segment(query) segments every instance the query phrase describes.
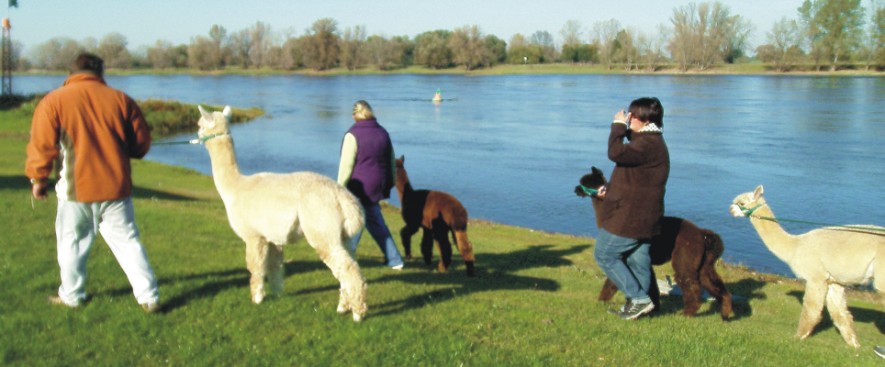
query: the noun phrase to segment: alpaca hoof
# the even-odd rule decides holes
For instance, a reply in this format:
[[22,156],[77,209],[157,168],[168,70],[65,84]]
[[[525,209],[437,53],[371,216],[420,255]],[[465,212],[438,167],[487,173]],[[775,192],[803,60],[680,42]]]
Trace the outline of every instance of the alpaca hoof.
[[255,304],[260,304],[263,302],[264,298],[264,296],[262,295],[256,295],[252,297],[252,302]]
[[471,277],[475,276],[474,262],[472,261],[468,261],[466,262],[467,274],[470,278]]
[[350,308],[345,307],[343,304],[339,304],[337,308],[337,313],[340,314],[344,314],[351,310],[348,309]]
[[363,318],[363,316],[356,313],[354,313],[353,316],[353,321],[356,322],[361,322]]

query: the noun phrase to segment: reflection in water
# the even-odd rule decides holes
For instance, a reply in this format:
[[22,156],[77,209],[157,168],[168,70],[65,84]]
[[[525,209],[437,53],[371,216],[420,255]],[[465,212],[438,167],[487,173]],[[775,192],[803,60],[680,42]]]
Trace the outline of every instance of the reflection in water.
[[[583,235],[597,234],[590,201],[577,198],[571,190],[593,164],[609,173],[613,167],[605,155],[609,124],[614,113],[639,96],[658,96],[665,106],[665,134],[673,163],[666,198],[666,214],[684,217],[721,234],[726,246],[725,261],[744,264],[759,270],[789,275],[789,269],[766,249],[747,220],[731,217],[727,208],[735,196],[765,184],[767,199],[779,217],[839,224],[885,224],[885,168],[880,158],[885,156],[885,100],[885,78],[774,76],[569,75],[469,76],[388,75],[321,77],[295,76],[108,76],[108,83],[139,99],[160,98],[186,102],[264,108],[269,115],[252,123],[232,127],[242,172],[309,170],[336,177],[341,138],[352,123],[350,110],[354,100],[367,99],[393,137],[396,153],[409,155],[410,176],[416,188],[437,189],[455,194],[470,211],[470,216],[530,228]],[[210,173],[207,152],[192,146],[155,146],[146,158]],[[64,76],[20,76],[15,82],[21,93],[47,91],[60,85]],[[438,87],[451,99],[435,105],[428,98]],[[796,234],[810,230],[810,225],[784,224],[786,231]],[[391,203],[399,206],[394,194]]]

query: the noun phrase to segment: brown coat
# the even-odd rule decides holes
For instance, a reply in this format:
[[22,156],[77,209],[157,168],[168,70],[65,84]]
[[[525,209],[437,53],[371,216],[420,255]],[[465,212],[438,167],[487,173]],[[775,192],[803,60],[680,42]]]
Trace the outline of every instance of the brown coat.
[[122,92],[107,86],[102,78],[88,73],[71,74],[65,81],[64,86],[49,93],[40,101],[34,113],[31,130],[31,137],[27,150],[25,173],[31,179],[44,180],[49,176],[54,164],[59,175],[56,187],[60,199],[82,202],[96,202],[120,199],[130,196],[132,188],[130,158],[141,158],[146,155],[150,147],[151,139],[147,124],[138,105],[128,96]]
[[641,133],[632,132],[631,140],[626,144],[627,128],[624,124],[614,123],[609,138],[608,157],[616,164],[608,185],[602,211],[601,226],[610,233],[623,237],[637,239],[648,239],[660,232],[660,220],[664,213],[664,195],[670,167],[668,150],[662,134],[653,132]]

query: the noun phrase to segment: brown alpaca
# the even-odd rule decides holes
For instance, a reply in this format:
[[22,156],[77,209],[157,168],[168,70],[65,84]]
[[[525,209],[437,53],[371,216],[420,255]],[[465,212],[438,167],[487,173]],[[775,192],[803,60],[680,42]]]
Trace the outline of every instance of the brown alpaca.
[[[701,229],[688,220],[676,217],[663,217],[661,223],[661,233],[651,239],[650,254],[652,265],[661,265],[671,260],[677,284],[683,289],[684,308],[683,315],[694,316],[700,307],[701,301],[701,287],[714,296],[720,305],[720,316],[726,321],[732,312],[732,298],[715,269],[715,263],[723,253],[724,246],[719,235],[709,229]],[[580,179],[580,185],[575,188],[576,195],[583,197],[591,196],[598,228],[600,224],[602,199],[595,195],[598,189],[607,183],[603,172],[596,167],[592,167],[591,172]],[[598,299],[602,301],[609,301],[617,291],[617,287],[607,277]],[[659,309],[660,297],[654,270],[652,268],[649,295],[655,305],[655,309]]]
[[404,168],[404,155],[396,160],[396,185],[402,208],[402,214],[405,224],[400,233],[406,259],[411,259],[411,236],[415,234],[419,228],[423,229],[423,235],[421,243],[421,250],[425,264],[430,265],[432,258],[432,247],[435,240],[440,251],[441,258],[438,267],[439,271],[444,272],[449,268],[452,262],[452,247],[449,241],[449,232],[453,233],[455,242],[465,262],[468,276],[474,276],[474,264],[475,260],[472,247],[467,235],[468,214],[466,210],[460,202],[453,196],[444,192],[429,190],[414,190],[411,185],[407,173]]

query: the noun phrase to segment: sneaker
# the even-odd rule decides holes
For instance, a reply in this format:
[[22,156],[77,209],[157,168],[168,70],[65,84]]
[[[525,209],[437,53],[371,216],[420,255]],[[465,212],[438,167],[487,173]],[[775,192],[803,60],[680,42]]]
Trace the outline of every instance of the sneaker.
[[874,349],[875,354],[884,359],[885,359],[885,346],[876,346]]
[[628,298],[625,303],[624,305],[617,309],[608,309],[608,312],[612,314],[619,315],[624,312],[629,308],[631,304],[631,300]]
[[655,308],[654,304],[650,301],[644,303],[631,303],[629,307],[618,315],[623,319],[628,320],[634,320],[650,312]]
[[57,305],[66,307],[71,308],[78,308],[80,305],[79,301],[77,304],[72,305],[65,302],[58,296],[56,295],[52,295],[47,298],[48,303],[52,304],[53,305]]
[[160,308],[158,303],[151,302],[149,303],[141,304],[141,306],[144,311],[149,314],[157,312]]
[[404,264],[400,264],[392,267],[390,268],[394,270],[400,271],[404,268]]

